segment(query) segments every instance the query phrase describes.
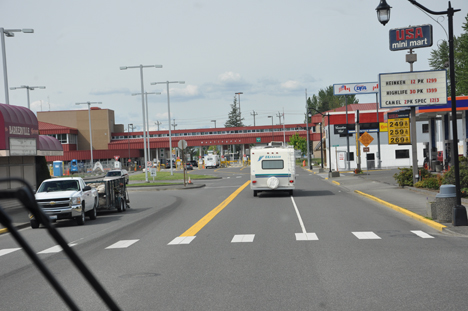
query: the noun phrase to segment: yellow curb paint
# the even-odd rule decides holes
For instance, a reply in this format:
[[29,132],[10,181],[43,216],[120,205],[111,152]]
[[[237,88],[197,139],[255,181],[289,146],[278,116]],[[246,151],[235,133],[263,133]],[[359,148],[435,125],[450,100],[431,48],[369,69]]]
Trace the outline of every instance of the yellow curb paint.
[[8,232],[8,229],[6,228],[2,228],[4,229],[0,229],[0,234],[2,234]]
[[250,180],[249,180],[239,188],[220,204],[207,214],[190,228],[185,232],[181,235],[181,237],[192,236],[194,236],[207,224],[220,212],[235,198],[238,194],[250,184]]
[[340,185],[340,183],[336,181],[333,181],[331,182],[337,185]]
[[378,198],[368,194],[362,192],[358,190],[355,190],[354,192],[366,197],[392,209],[412,218],[421,222],[437,230],[442,231],[446,226],[431,220],[425,218],[419,215],[401,207],[395,205],[382,200]]

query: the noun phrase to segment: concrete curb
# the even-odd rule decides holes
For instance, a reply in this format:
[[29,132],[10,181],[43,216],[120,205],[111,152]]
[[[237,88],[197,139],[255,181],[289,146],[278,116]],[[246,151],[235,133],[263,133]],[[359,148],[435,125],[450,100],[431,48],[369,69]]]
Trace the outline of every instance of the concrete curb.
[[207,186],[204,184],[195,185],[184,187],[183,184],[177,184],[173,185],[166,185],[156,186],[152,185],[144,186],[146,185],[129,187],[126,189],[130,192],[135,191],[154,191],[175,190],[183,190],[196,189],[201,188]]
[[393,204],[387,202],[380,199],[376,197],[365,193],[358,190],[355,190],[354,192],[377,202],[394,210],[414,219],[423,223],[437,230],[442,232],[445,228],[448,228],[446,226],[436,222],[423,217],[419,215],[408,210]]

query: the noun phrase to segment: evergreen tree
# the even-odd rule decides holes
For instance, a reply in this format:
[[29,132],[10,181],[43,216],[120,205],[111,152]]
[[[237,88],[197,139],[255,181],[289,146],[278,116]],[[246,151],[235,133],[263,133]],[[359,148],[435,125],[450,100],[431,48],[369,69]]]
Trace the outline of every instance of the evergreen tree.
[[[317,114],[316,110],[320,112],[324,112],[335,108],[344,107],[346,100],[345,96],[335,96],[333,90],[333,86],[329,86],[324,89],[319,90],[318,96],[314,94],[311,99],[310,96],[307,101],[307,106],[311,111],[312,115]],[[347,105],[353,104],[357,104],[359,101],[355,95],[347,95]]]
[[[454,37],[454,55],[455,71],[456,93],[457,96],[464,95],[468,95],[468,14],[465,18],[465,22],[462,27],[464,31],[459,37]],[[449,44],[445,39],[438,47],[437,49],[431,51],[431,56],[429,59],[429,64],[432,70],[438,70],[447,69],[447,78],[450,77],[449,58]],[[448,96],[450,96],[450,80],[448,79]]]
[[245,118],[241,118],[237,103],[237,99],[235,95],[234,98],[233,103],[231,106],[231,110],[228,116],[228,120],[225,122],[224,126],[227,127],[243,127],[244,125],[242,121]]

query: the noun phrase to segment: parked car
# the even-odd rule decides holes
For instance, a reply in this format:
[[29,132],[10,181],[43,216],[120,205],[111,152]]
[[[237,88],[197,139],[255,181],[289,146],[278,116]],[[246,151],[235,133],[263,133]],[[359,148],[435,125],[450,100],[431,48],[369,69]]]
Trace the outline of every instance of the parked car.
[[187,163],[189,163],[194,167],[198,167],[198,161],[194,160],[190,160],[192,161],[187,161]]
[[187,162],[186,165],[186,170],[193,170],[193,167],[191,163]]
[[112,170],[108,171],[105,177],[104,176],[104,181],[122,177],[125,177],[125,181],[127,185],[129,182],[129,175],[127,170],[123,169],[118,169],[116,170]]

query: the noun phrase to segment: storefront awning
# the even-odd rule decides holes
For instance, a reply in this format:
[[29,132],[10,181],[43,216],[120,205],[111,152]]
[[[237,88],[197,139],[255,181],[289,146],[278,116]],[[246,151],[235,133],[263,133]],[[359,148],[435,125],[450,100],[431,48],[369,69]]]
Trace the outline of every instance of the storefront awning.
[[43,135],[39,135],[39,145],[37,151],[37,155],[40,156],[63,156],[63,148],[61,144],[56,138],[49,136]]

